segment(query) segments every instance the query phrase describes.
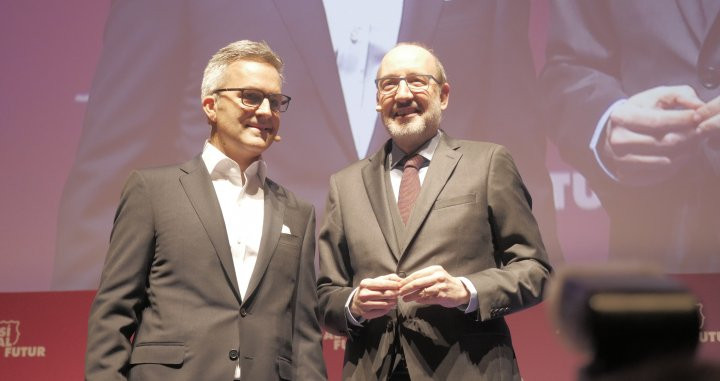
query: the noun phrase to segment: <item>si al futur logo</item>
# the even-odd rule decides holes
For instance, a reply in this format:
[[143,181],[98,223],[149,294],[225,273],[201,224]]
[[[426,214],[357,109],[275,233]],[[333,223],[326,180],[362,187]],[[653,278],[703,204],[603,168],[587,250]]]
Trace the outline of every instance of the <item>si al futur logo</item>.
[[3,358],[22,358],[45,357],[45,346],[19,346],[17,345],[21,336],[20,321],[14,320],[0,320],[0,348],[2,348]]
[[705,326],[705,316],[703,312],[703,304],[698,302],[698,309],[700,317],[700,335],[699,339],[701,343],[720,343],[720,331],[707,330]]

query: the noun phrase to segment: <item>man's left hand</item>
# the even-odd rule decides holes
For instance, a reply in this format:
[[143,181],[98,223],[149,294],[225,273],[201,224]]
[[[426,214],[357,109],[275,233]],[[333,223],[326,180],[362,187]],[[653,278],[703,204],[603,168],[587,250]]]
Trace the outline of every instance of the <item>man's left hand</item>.
[[437,265],[433,265],[417,271],[404,278],[401,283],[400,294],[404,302],[408,302],[412,301],[424,304],[435,304],[450,308],[455,307],[469,303],[470,293],[466,288],[461,280],[451,275],[441,266]]

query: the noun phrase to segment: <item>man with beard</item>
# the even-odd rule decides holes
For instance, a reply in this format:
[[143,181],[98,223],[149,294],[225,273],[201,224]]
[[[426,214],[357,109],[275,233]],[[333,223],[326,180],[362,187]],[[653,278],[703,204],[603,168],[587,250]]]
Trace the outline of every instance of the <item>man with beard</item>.
[[448,106],[450,90],[442,64],[431,51],[418,44],[403,42],[384,55],[377,76],[377,110],[391,138],[379,151],[332,176],[325,219],[319,238],[320,267],[318,289],[322,323],[329,331],[348,336],[342,379],[361,380],[454,379],[520,379],[509,331],[503,316],[538,303],[551,270],[538,227],[531,211],[530,197],[507,150],[498,144],[452,139],[439,129],[442,113]]

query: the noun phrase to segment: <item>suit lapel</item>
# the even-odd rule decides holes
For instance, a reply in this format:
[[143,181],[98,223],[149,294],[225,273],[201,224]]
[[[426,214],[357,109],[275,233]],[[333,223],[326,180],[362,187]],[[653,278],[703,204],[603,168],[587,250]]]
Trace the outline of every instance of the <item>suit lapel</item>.
[[684,21],[684,23],[689,30],[697,46],[701,46],[705,38],[709,25],[706,21],[705,11],[700,1],[675,0],[677,6]]
[[330,120],[329,130],[346,155],[349,163],[357,160],[357,154],[354,144],[347,114],[334,52],[323,6],[321,1],[273,0],[289,32],[289,36],[303,60],[318,93],[309,96],[318,96],[325,116]]
[[408,221],[400,250],[404,254],[423,223],[435,202],[438,196],[448,181],[462,154],[456,151],[458,145],[443,134],[438,145],[431,161],[419,195]]
[[443,5],[443,1],[434,1],[422,2],[422,5],[412,1],[404,1],[401,26],[398,37],[399,42],[421,42],[431,46]]
[[285,196],[282,194],[278,185],[271,181],[266,179],[264,190],[264,218],[261,241],[256,262],[249,282],[244,301],[247,302],[256,289],[265,273],[278,243],[282,229],[285,210]]
[[241,299],[237,279],[233,264],[232,256],[221,209],[212,185],[212,182],[200,155],[184,164],[179,168],[186,173],[180,177],[180,182],[188,198],[199,218],[212,244],[219,259],[227,280],[232,286],[233,291],[239,303]]
[[389,206],[394,204],[389,202],[387,194],[386,173],[384,165],[389,143],[388,143],[371,157],[368,164],[362,168],[362,177],[366,192],[372,208],[386,242],[392,253],[396,259],[400,259],[400,252],[398,249],[398,241]]

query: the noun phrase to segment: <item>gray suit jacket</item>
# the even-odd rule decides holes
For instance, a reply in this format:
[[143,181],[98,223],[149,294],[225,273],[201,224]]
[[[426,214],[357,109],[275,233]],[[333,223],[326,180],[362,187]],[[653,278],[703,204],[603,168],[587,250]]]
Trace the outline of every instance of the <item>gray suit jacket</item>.
[[[412,380],[464,380],[520,379],[508,328],[502,316],[539,303],[544,285],[551,270],[538,228],[530,208],[530,199],[509,153],[500,145],[451,139],[443,136],[433,156],[418,199],[406,228],[401,222],[385,165],[389,144],[369,158],[358,162],[332,176],[326,218],[319,237],[320,266],[318,293],[323,323],[327,329],[336,333],[349,335],[345,355],[344,379],[363,380],[386,379],[389,367],[389,355],[393,341],[400,339]],[[365,322],[362,328],[350,328],[344,313],[344,306],[350,294],[362,279],[398,272],[410,273],[431,265],[442,265],[451,275],[467,277],[477,289],[479,306],[476,312],[466,314],[459,309],[400,302],[397,310],[385,316]]]
[[717,41],[709,38],[710,29],[720,10],[720,2],[681,0],[618,0],[602,1],[585,0],[572,2],[558,1],[553,3],[547,53],[547,62],[541,77],[544,93],[542,99],[546,103],[547,123],[564,160],[582,172],[599,196],[610,219],[610,257],[650,261],[665,267],[668,271],[689,272],[720,272],[720,256],[714,255],[720,242],[720,204],[715,200],[720,192],[720,175],[717,146],[713,155],[698,146],[693,162],[673,177],[657,185],[640,187],[627,185],[610,179],[602,170],[589,147],[590,140],[602,115],[613,102],[657,86],[690,85],[702,100],[708,101],[720,95],[720,88],[704,88],[697,65],[700,52],[707,49],[718,50]]
[[[285,379],[306,380],[325,379],[313,268],[315,219],[313,207],[269,179],[265,184],[265,217],[258,257],[244,300],[240,296],[223,218],[207,169],[199,156],[183,165],[133,172],[127,182],[118,208],[101,282],[90,316],[85,372],[87,380],[208,380],[231,381],[239,357],[243,379]],[[283,224],[290,229],[291,234],[281,233]]]

